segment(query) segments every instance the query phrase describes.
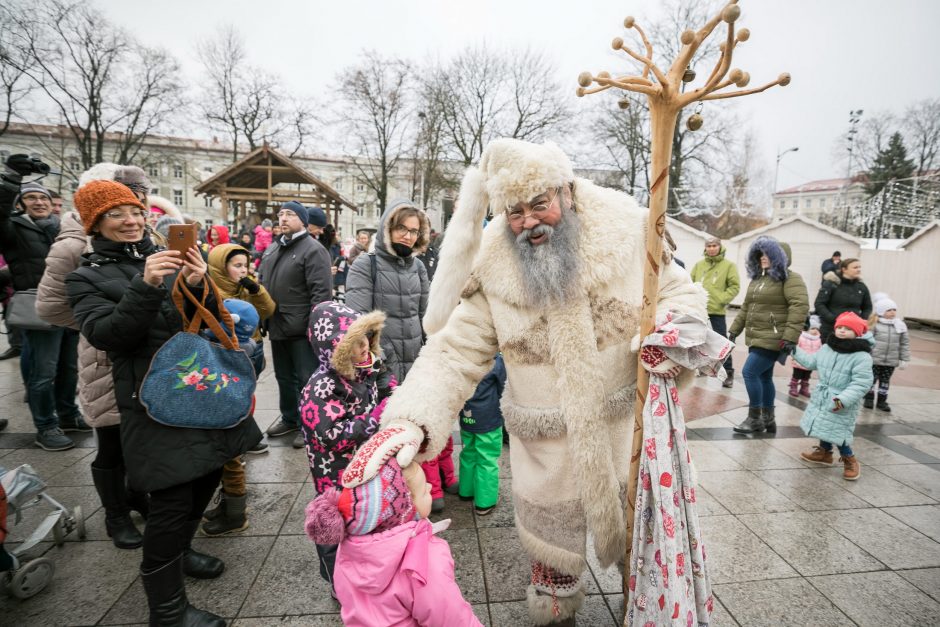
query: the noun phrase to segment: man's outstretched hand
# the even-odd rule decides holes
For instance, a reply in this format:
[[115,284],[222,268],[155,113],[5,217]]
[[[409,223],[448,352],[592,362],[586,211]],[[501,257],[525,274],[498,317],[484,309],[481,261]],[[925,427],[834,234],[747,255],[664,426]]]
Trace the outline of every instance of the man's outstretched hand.
[[398,463],[402,468],[410,464],[414,457],[418,453],[425,438],[424,431],[412,422],[404,420],[394,420],[374,435],[357,450],[351,462],[343,472],[342,483],[344,487],[353,488],[370,481],[391,457],[395,456]]

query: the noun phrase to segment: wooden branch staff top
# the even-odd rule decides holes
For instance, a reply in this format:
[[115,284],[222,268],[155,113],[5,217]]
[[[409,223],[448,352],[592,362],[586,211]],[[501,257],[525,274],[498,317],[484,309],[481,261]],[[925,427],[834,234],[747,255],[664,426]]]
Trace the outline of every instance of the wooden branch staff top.
[[[577,96],[597,93],[612,88],[645,94],[648,99],[651,122],[651,182],[649,215],[646,237],[646,255],[640,328],[641,338],[654,330],[668,193],[673,134],[678,117],[683,108],[695,102],[732,98],[761,92],[775,85],[786,86],[790,81],[789,73],[782,73],[775,80],[756,88],[744,89],[750,82],[750,74],[740,69],[731,69],[733,53],[737,46],[750,38],[750,31],[744,27],[735,32],[735,23],[741,14],[736,0],[731,0],[698,31],[686,30],[681,35],[682,48],[666,73],[653,61],[653,48],[645,33],[632,16],[624,19],[624,27],[637,31],[644,47],[644,53],[635,52],[618,36],[612,42],[612,48],[623,52],[642,66],[642,74],[613,77],[609,72],[579,74]],[[642,412],[649,386],[649,375],[638,360],[634,432],[631,453],[631,462],[627,490],[627,542],[624,573],[624,605],[628,597],[627,583],[630,569],[638,470],[643,440]],[[727,24],[726,38],[720,45],[721,55],[706,81],[699,87],[683,92],[681,84],[695,80],[689,66],[695,53],[721,22]],[[695,130],[702,125],[701,117],[696,114],[689,118],[689,129]],[[733,85],[738,89],[724,91]]]

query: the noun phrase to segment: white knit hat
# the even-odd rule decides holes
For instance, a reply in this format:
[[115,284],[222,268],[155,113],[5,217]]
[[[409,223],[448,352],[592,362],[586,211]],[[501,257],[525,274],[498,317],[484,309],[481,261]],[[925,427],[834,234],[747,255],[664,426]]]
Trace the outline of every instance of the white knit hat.
[[507,138],[491,141],[484,150],[477,168],[471,167],[465,173],[458,196],[456,209],[449,224],[439,256],[438,266],[431,286],[428,306],[423,322],[426,334],[432,334],[443,328],[459,301],[460,294],[468,278],[482,239],[483,222],[489,208],[496,214],[521,201],[527,201],[549,190],[573,182],[575,177],[571,162],[556,144],[549,142],[538,144]]
[[892,300],[886,296],[882,298],[875,302],[874,307],[875,311],[878,316],[884,316],[887,311],[893,310],[897,310],[897,304]]

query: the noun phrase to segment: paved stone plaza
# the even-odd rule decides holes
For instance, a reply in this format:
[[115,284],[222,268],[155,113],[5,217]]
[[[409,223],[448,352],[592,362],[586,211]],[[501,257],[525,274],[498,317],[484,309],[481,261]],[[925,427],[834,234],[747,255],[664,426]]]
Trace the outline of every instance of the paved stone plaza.
[[[732,391],[722,390],[716,380],[701,379],[682,397],[690,419],[690,440],[699,479],[699,510],[708,547],[710,575],[716,597],[714,626],[736,625],[939,625],[940,615],[940,333],[912,331],[913,364],[895,375],[890,401],[894,412],[861,411],[854,447],[862,466],[861,478],[852,484],[841,479],[841,468],[812,468],[797,456],[811,444],[798,427],[803,403],[786,397],[789,369],[778,368],[777,436],[750,438],[733,435],[731,428],[746,414],[746,394],[740,378]],[[234,620],[234,625],[341,625],[337,606],[318,574],[313,546],[303,533],[303,508],[313,496],[305,456],[284,438],[272,442],[270,453],[248,458],[250,526],[243,534],[196,541],[200,549],[226,559],[224,576],[214,581],[188,580],[188,594],[195,605]],[[0,437],[0,465],[8,468],[29,462],[49,484],[48,492],[69,507],[81,505],[87,520],[88,540],[71,537],[60,549],[45,541],[31,552],[56,561],[55,578],[45,591],[25,602],[0,594],[0,625],[117,625],[146,623],[147,607],[138,574],[139,552],[116,550],[107,538],[89,467],[94,456],[92,434],[79,434],[77,448],[53,454],[33,447],[33,428],[23,396],[18,360],[0,361],[0,414],[11,421]],[[454,522],[445,535],[455,556],[458,583],[484,625],[514,627],[528,624],[524,599],[530,571],[514,531],[507,449],[504,453],[500,505],[489,517],[475,517],[471,505],[448,496],[446,513]],[[587,602],[578,617],[578,625],[616,625],[622,603],[618,573],[594,566],[587,575]],[[257,420],[264,429],[277,418],[276,385],[269,367],[259,386]],[[33,509],[12,532],[7,544],[12,547],[33,529],[44,512]],[[744,352],[739,346],[734,356],[743,365]]]

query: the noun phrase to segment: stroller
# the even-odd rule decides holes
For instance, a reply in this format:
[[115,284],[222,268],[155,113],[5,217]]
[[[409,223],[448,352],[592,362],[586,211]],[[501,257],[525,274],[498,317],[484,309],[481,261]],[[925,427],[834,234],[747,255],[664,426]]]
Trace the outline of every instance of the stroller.
[[[22,563],[17,558],[43,540],[51,529],[56,546],[62,546],[66,535],[74,530],[82,541],[86,538],[85,522],[80,506],[76,506],[71,512],[45,492],[46,485],[30,465],[25,464],[8,471],[0,466],[0,586],[19,599],[27,599],[41,592],[53,578],[55,562],[42,556]],[[16,524],[20,521],[23,510],[45,503],[54,508],[41,522],[29,537],[13,550],[7,551],[3,546],[8,527],[8,513],[13,513]]]

